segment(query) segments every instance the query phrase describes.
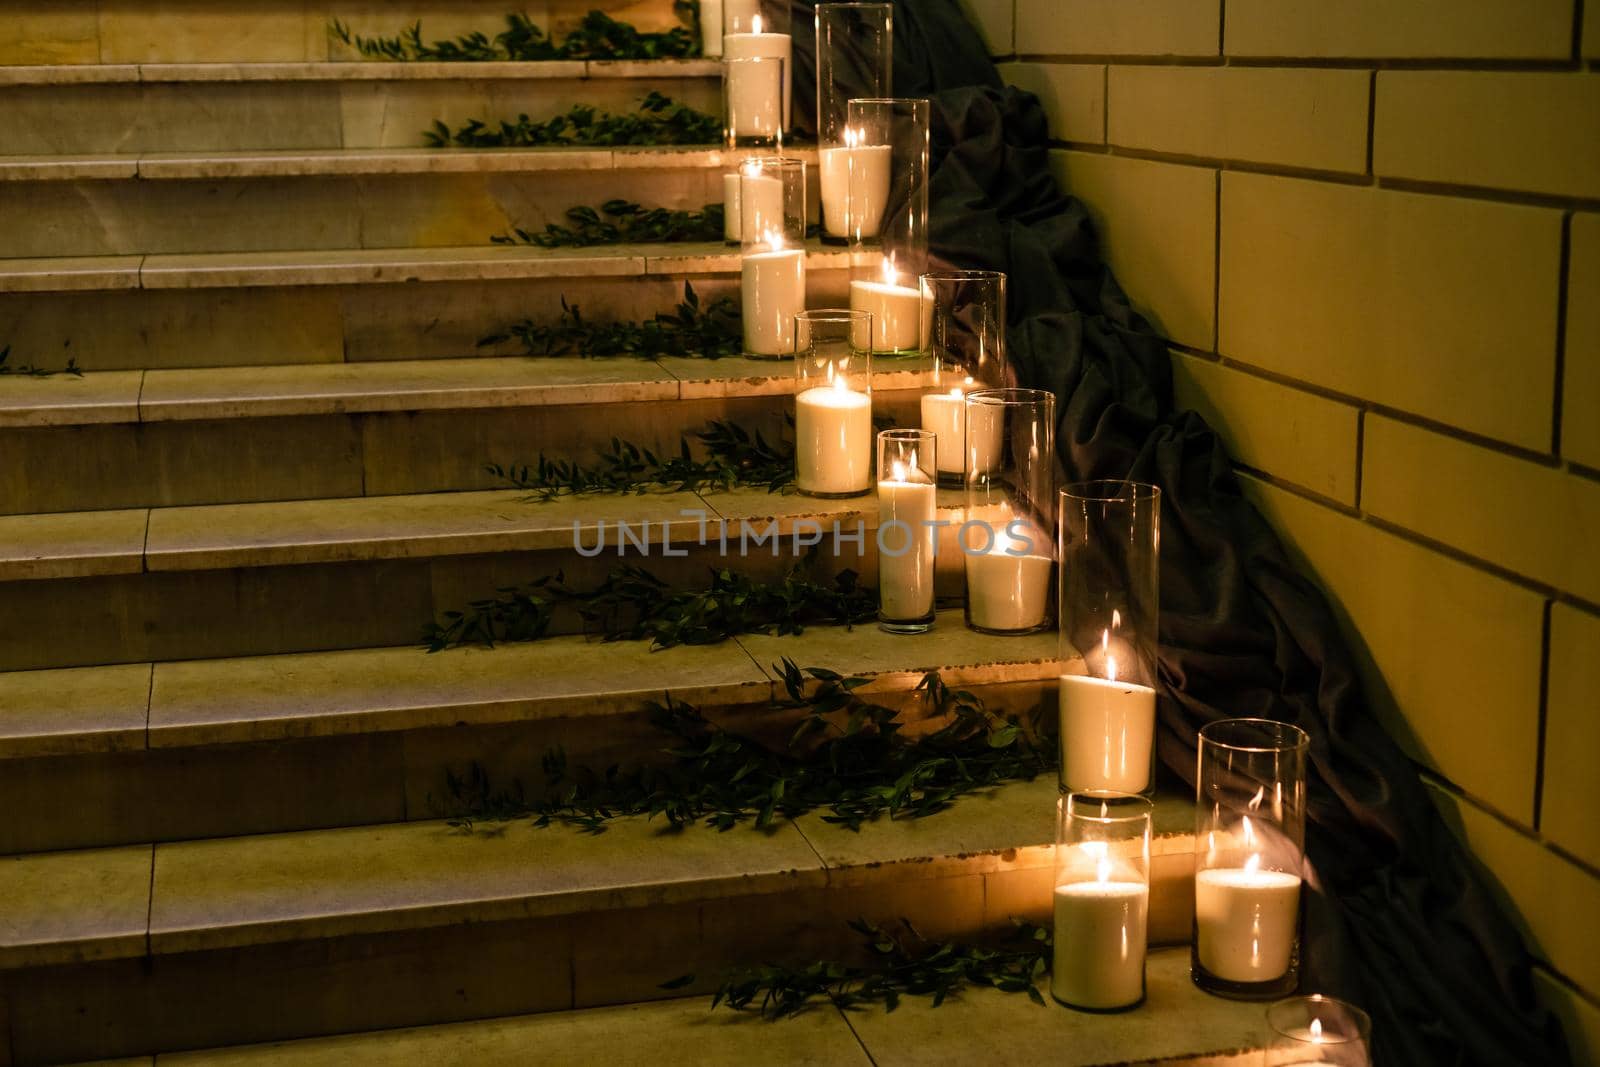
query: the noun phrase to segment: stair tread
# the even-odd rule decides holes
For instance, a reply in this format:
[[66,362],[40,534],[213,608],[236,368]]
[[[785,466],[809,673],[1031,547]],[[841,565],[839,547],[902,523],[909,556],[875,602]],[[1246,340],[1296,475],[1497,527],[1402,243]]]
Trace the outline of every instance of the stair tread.
[[[1052,862],[1054,777],[1044,776],[961,798],[943,813],[920,820],[879,820],[866,824],[849,849],[832,847],[840,831],[816,811],[762,832],[746,824],[723,833],[697,824],[672,832],[661,819],[618,817],[598,836],[557,824],[541,829],[525,818],[464,831],[439,820],[156,844],[18,857],[0,866],[0,895],[15,903],[0,929],[0,968],[35,966],[94,953],[97,959],[126,958],[145,954],[138,921],[148,903],[148,952],[157,955],[652,906],[831,887],[885,885],[908,876],[920,879],[1048,868]],[[1159,797],[1156,855],[1180,855],[1192,848],[1193,806],[1181,797]],[[68,889],[91,886],[124,906],[102,910],[73,905]]]
[[0,86],[29,86],[83,84],[348,81],[464,81],[682,77],[721,78],[721,64],[718,60],[665,58],[652,60],[567,60],[451,62],[422,61],[300,61],[110,64],[0,65]]
[[[710,998],[703,996],[163,1055],[159,1062],[188,1067],[333,1067],[409,1063],[513,1067],[560,1049],[561,1062],[572,1067],[600,1067],[639,1062],[639,1051],[649,1049],[648,1062],[666,1067],[682,1064],[735,1067],[753,1063],[895,1067],[963,1067],[970,1064],[1106,1067],[1134,1063],[1220,1067],[1224,1063],[1255,1063],[1269,1035],[1262,1004],[1207,996],[1190,981],[1188,948],[1152,949],[1147,960],[1147,1000],[1137,1011],[1117,1013],[1081,1013],[990,988],[974,987],[934,1008],[923,998],[907,997],[890,1013],[875,1005],[847,1013],[829,1004],[774,1023],[746,1013],[710,1010]],[[1048,980],[1038,983],[1049,1002]]]
[[580,716],[601,716],[631,711],[666,694],[706,708],[767,699],[774,681],[770,667],[787,656],[806,666],[822,666],[874,679],[868,692],[908,689],[935,668],[953,685],[997,684],[1052,679],[1057,672],[1054,634],[1009,638],[967,632],[959,609],[941,612],[933,631],[912,637],[885,634],[874,626],[808,628],[803,634],[778,637],[747,635],[718,644],[652,651],[646,641],[604,643],[579,636],[560,636],[488,649],[467,646],[431,654],[413,646],[4,673],[4,698],[0,700],[0,759],[128,749],[190,747]]
[[48,578],[76,578],[141,572],[149,511],[140,509],[0,516],[0,580],[28,580]]
[[[793,363],[738,357],[672,357],[645,359],[629,356],[581,358],[497,357],[90,372],[80,377],[0,375],[0,428],[513,407],[787,395],[795,390]],[[875,389],[920,389],[929,379],[931,360],[880,361],[874,375]]]
[[151,664],[127,664],[85,668],[54,669],[8,673],[0,687],[0,758],[19,758],[137,750],[145,747],[152,672]]
[[[523,148],[350,148],[69,154],[0,156],[0,181],[147,179],[168,180],[476,173],[532,173],[563,171],[682,169],[731,166],[737,155],[714,146],[554,146]],[[785,153],[814,160],[815,149],[796,148]]]
[[133,846],[0,857],[0,899],[7,903],[0,911],[0,969],[29,967],[139,957],[147,951],[152,845]]
[[[0,292],[34,292],[101,289],[192,289],[597,277],[625,277],[737,272],[740,254],[720,241],[699,243],[618,245],[550,249],[519,245],[484,245],[411,248],[337,249],[64,257],[0,260]],[[849,254],[814,242],[808,247],[807,266],[813,270],[848,267]]]
[[[79,578],[100,575],[342,563],[574,548],[577,531],[585,534],[584,547],[614,550],[620,543],[617,523],[631,523],[630,531],[660,549],[699,541],[702,521],[750,522],[752,536],[767,534],[770,519],[785,538],[800,519],[815,519],[826,529],[834,520],[853,528],[858,517],[869,531],[877,528],[877,510],[870,497],[828,500],[755,488],[696,492],[654,491],[637,494],[595,493],[536,500],[518,489],[482,490],[0,516],[0,581]],[[958,490],[940,490],[939,507],[952,510],[963,503]],[[728,533],[736,547],[741,527],[733,524]]]

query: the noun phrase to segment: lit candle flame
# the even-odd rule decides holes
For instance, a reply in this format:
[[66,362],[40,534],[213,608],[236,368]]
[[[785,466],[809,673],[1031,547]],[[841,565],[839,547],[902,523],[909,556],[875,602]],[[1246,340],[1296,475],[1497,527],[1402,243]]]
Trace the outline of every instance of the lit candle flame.
[[1260,854],[1252,853],[1243,865],[1243,869],[1246,873],[1251,874],[1258,873],[1261,860]]
[[1242,817],[1242,832],[1243,842],[1246,847],[1252,847],[1255,843],[1255,835],[1253,825],[1249,817]]
[[1253,797],[1248,803],[1249,810],[1255,811],[1259,809],[1265,797],[1265,785],[1258,789]]
[[1115,609],[1114,608],[1112,618],[1112,628],[1120,628],[1121,624],[1120,611]]
[[899,482],[907,482],[908,468],[906,463],[897,460],[892,463],[892,481]]
[[950,389],[949,394],[952,398],[960,398],[964,395],[962,389],[959,387],[954,387]]
[[843,132],[843,140],[846,147],[853,148],[857,146],[861,139],[862,133],[852,128],[846,127]]
[[1097,864],[1097,882],[1104,884],[1110,882],[1112,867],[1108,856],[1103,855],[1099,860]]
[[897,285],[899,280],[892,257],[884,259],[882,269],[883,282],[887,285]]
[[752,21],[752,33],[760,35],[763,31],[763,21],[761,16],[758,14],[753,16]]
[[1310,1024],[1309,1030],[1311,1042],[1315,1044],[1320,1044],[1324,1042],[1322,1025],[1319,1019],[1314,1018]]
[[764,231],[762,239],[768,247],[770,251],[782,251],[785,247],[785,241],[782,231],[778,229],[770,228]]

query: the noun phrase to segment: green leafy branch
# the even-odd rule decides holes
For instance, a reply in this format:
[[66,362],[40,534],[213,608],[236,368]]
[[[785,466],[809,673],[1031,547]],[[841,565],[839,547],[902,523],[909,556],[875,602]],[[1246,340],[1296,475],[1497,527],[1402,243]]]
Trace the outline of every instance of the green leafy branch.
[[654,648],[714,644],[744,633],[800,634],[808,625],[860,623],[876,616],[876,591],[860,586],[855,571],[845,570],[826,583],[811,578],[809,558],[796,563],[781,579],[769,583],[726,568],[713,569],[708,587],[679,591],[639,566],[618,566],[599,586],[585,590],[570,588],[559,573],[521,586],[500,588],[495,597],[470,602],[465,610],[447,612],[424,628],[424,641],[430,652],[473,643],[492,647],[498,643],[537,640],[547,634],[557,607],[573,608],[591,630],[607,640],[649,640]]
[[652,450],[614,437],[593,465],[546,457],[542,452],[534,466],[487,464],[486,471],[514,488],[530,492],[537,500],[546,501],[562,495],[597,492],[641,494],[657,488],[678,491],[725,490],[740,486],[764,486],[775,493],[791,485],[794,477],[794,448],[782,441],[775,445],[768,442],[760,431],[752,433],[731,421],[713,419],[708,428],[693,435],[705,456],[696,459],[687,436],[681,439],[679,454],[659,456]]
[[590,105],[574,105],[568,112],[537,123],[523,113],[514,122],[503,120],[494,126],[474,118],[455,130],[439,119],[423,135],[427,146],[480,148],[549,146],[712,145],[721,134],[721,120],[653,90],[644,98],[636,112],[624,114],[602,112]]
[[573,226],[547,224],[542,232],[515,228],[509,234],[492,236],[492,242],[498,244],[523,244],[546,248],[579,247],[630,242],[693,242],[722,240],[724,233],[724,208],[722,204],[708,204],[698,211],[661,208],[646,209],[633,202],[617,199],[606,202],[598,208],[579,206],[568,209],[565,215]]
[[44,378],[62,374],[83,378],[83,372],[77,365],[74,358],[69,358],[65,366],[59,370],[47,370],[32,364],[13,365],[9,362],[12,352],[12,347],[7,345],[0,349],[0,375],[13,375]]
[[701,50],[697,1],[676,0],[674,10],[685,24],[664,32],[643,32],[600,11],[589,11],[575,30],[558,43],[523,13],[506,14],[506,29],[492,36],[477,31],[424,43],[420,19],[393,37],[358,35],[336,17],[330,24],[330,34],[368,59],[390,61],[441,61],[445,62],[530,61],[573,59],[644,59],[697,57]]
[[[797,1014],[817,1003],[828,1003],[844,1011],[878,1004],[893,1012],[904,996],[928,997],[933,1008],[969,987],[990,987],[1007,992],[1024,993],[1041,1007],[1046,1002],[1036,985],[1050,969],[1054,944],[1050,928],[1015,918],[1012,934],[993,945],[927,941],[906,921],[902,936],[865,921],[854,921],[848,925],[863,937],[871,961],[862,967],[829,960],[794,966],[768,965],[729,972],[713,997],[712,1008],[723,1005],[738,1011],[756,1012],[773,1021]],[[681,988],[693,982],[693,974],[663,984],[663,989]]]
[[879,817],[922,818],[944,810],[958,797],[1048,772],[1055,766],[1055,745],[1041,738],[1038,712],[1024,722],[991,713],[971,691],[949,689],[936,671],[925,675],[917,689],[932,714],[946,720],[937,730],[912,741],[903,737],[897,710],[865,699],[858,692],[869,680],[819,668],[801,668],[786,657],[779,666],[786,695],[772,700],[772,713],[800,713],[799,723],[778,750],[712,723],[695,707],[671,698],[648,705],[651,723],[667,737],[666,764],[626,769],[571,768],[560,749],[548,753],[541,762],[543,785],[530,796],[518,781],[501,791],[477,765],[464,776],[448,775],[446,785],[462,814],[453,824],[469,829],[478,821],[533,817],[539,827],[556,822],[599,833],[611,819],[628,815],[660,816],[676,828],[699,821],[723,831],[747,821],[760,830],[816,809],[827,809],[824,819],[853,829]]
[[658,313],[648,321],[591,322],[583,317],[580,305],[562,300],[562,314],[556,323],[541,323],[527,318],[478,341],[480,348],[514,339],[521,342],[527,355],[550,356],[611,356],[626,355],[648,358],[667,356],[694,356],[713,358],[738,354],[743,350],[742,320],[739,302],[733,295],[718,298],[703,306],[692,285],[685,283],[684,298],[673,311]]

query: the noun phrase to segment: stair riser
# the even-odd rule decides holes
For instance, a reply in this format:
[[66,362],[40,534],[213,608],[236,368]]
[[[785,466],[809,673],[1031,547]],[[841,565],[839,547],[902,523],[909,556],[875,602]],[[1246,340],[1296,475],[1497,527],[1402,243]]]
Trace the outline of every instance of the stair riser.
[[359,53],[330,36],[327,29],[331,18],[339,18],[356,34],[391,36],[420,18],[425,41],[477,31],[492,36],[504,29],[507,10],[525,11],[538,25],[559,37],[570,31],[588,10],[600,9],[645,31],[666,31],[680,24],[669,0],[547,0],[509,5],[503,0],[408,0],[403,8],[344,0],[256,0],[242,10],[235,5],[220,19],[218,5],[201,2],[172,3],[168,0],[125,0],[102,12],[98,0],[14,0],[5,24],[0,26],[0,64],[73,64],[163,62],[246,62],[338,60],[359,58]]
[[[539,760],[555,747],[564,750],[572,767],[636,766],[660,762],[667,737],[651,725],[642,700],[627,712],[596,717],[539,718],[501,725],[452,727],[194,748],[165,748],[82,756],[8,760],[0,764],[0,803],[9,816],[0,829],[0,855],[433,819],[462,815],[463,806],[450,795],[446,776],[479,764],[501,789],[521,780],[532,795],[543,781]],[[776,712],[766,703],[702,707],[708,719],[780,747],[799,719],[794,713]],[[1053,685],[1041,681],[969,686],[995,711],[1039,710],[1053,700]],[[938,721],[907,716],[909,736],[937,728]],[[885,703],[920,706],[920,697],[904,692],[880,697]]]
[[4,89],[8,115],[7,155],[345,148],[410,147],[425,145],[424,132],[441,120],[454,129],[475,118],[493,126],[523,114],[538,122],[562,114],[582,103],[607,112],[630,113],[652,90],[712,115],[721,113],[721,80],[707,76],[636,78],[474,78],[467,63],[458,78],[393,81],[346,80],[225,82],[211,81],[22,86]]
[[[521,353],[518,342],[479,348],[479,340],[525,318],[543,323],[559,320],[563,294],[578,302],[589,321],[635,321],[675,308],[688,281],[704,301],[737,291],[736,275],[700,273],[640,276],[348,285],[294,285],[207,289],[159,289],[0,294],[0,343],[11,345],[16,357],[49,368],[62,366],[70,356],[85,371],[423,359]],[[833,268],[808,271],[808,303],[814,307],[837,306],[848,298],[848,271]]]
[[621,198],[651,207],[696,210],[723,199],[720,168],[666,170],[616,170],[531,173],[279,178],[220,181],[150,180],[0,182],[0,249],[5,256],[30,257],[486,245],[515,226],[538,233],[547,223],[566,224],[567,209]]
[[[725,968],[779,959],[858,958],[860,938],[844,924],[863,917],[891,926],[906,918],[927,937],[968,937],[1009,928],[1013,914],[1043,919],[1049,915],[1049,848],[1007,858],[975,857],[969,865],[916,865],[931,871],[889,867],[865,873],[858,884],[591,913],[570,917],[461,925],[401,934],[352,936],[270,946],[17,972],[0,977],[10,1001],[11,1048],[18,1063],[54,1062],[585,1007],[710,991]],[[1184,852],[1156,858],[1149,915],[1151,943],[1181,943],[1189,938],[1192,910],[1192,856]],[[658,985],[690,972],[698,979],[684,991],[664,992]]]
[[[684,436],[700,432],[712,419],[729,419],[772,440],[788,437],[784,420],[794,403],[788,396],[679,401],[655,400],[613,404],[272,418],[0,430],[0,513],[12,514],[389,495],[454,490],[507,488],[484,470],[485,463],[535,464],[540,454],[588,462],[616,436],[676,456]],[[903,425],[917,425],[916,392],[880,390],[875,396],[875,411]]]

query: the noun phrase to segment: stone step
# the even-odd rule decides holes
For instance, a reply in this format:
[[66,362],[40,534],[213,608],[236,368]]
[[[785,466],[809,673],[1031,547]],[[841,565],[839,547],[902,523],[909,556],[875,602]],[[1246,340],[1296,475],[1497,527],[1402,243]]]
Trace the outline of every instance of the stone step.
[[394,37],[414,21],[420,21],[424,42],[478,31],[491,38],[506,28],[505,15],[510,11],[525,11],[542,30],[559,40],[572,31],[587,12],[598,9],[645,32],[665,32],[683,24],[670,0],[541,0],[536,4],[509,4],[501,0],[408,0],[404,5],[374,4],[357,0],[253,0],[247,5],[234,5],[222,20],[209,4],[175,4],[167,0],[122,0],[103,11],[95,0],[8,0],[8,19],[0,24],[0,64],[96,64],[350,60],[360,58],[359,51],[328,33],[331,20],[337,18],[357,35]]
[[[83,370],[121,370],[233,365],[358,362],[518,353],[522,348],[514,340],[486,349],[478,342],[523,319],[555,323],[562,313],[563,298],[580,305],[588,321],[638,320],[676,307],[689,281],[704,302],[737,292],[739,250],[719,242],[548,249],[524,246],[346,249],[17,259],[0,261],[0,334],[17,360],[55,369],[72,357]],[[848,253],[814,246],[808,258],[808,302],[814,307],[835,306],[848,299]]]
[[[677,454],[682,436],[700,431],[713,419],[729,419],[778,440],[795,383],[790,362],[741,358],[493,358],[94,372],[79,377],[0,376],[0,515],[482,489],[501,485],[483,465],[533,463],[541,453],[587,462],[616,435],[655,451]],[[917,394],[930,378],[926,360],[884,360],[874,374],[876,409],[906,425],[917,424]],[[58,473],[48,480],[35,475],[44,468]]]
[[548,224],[569,225],[568,209],[625,199],[652,208],[696,211],[723,200],[722,172],[734,164],[716,149],[427,149],[423,148],[96,156],[0,157],[0,253],[15,258],[487,245],[517,228],[538,233]]
[[[907,998],[892,1013],[875,1006],[847,1013],[829,1004],[774,1023],[749,1014],[709,1013],[706,997],[640,1003],[179,1054],[159,1058],[175,1067],[325,1067],[413,1063],[515,1067],[556,1054],[567,1067],[603,1067],[636,1062],[641,1049],[649,1049],[649,1062],[660,1067],[743,1067],[755,1063],[825,1065],[835,1067],[958,1067],[978,1063],[1007,1067],[1109,1067],[1132,1063],[1173,1067],[1256,1067],[1270,1034],[1262,1005],[1206,996],[1190,980],[1187,948],[1153,950],[1147,962],[1147,1002],[1130,1013],[1089,1014],[1052,1005],[1041,1008],[1024,997],[979,987],[934,1008],[924,999]],[[1038,984],[1048,1002],[1048,984]]]
[[[584,495],[536,502],[513,490],[6,517],[0,525],[0,671],[382,646],[419,640],[424,623],[508,587],[561,572],[574,587],[593,587],[620,564],[642,565],[677,588],[703,586],[708,568],[730,566],[758,578],[777,579],[834,528],[865,531],[862,545],[829,539],[816,550],[819,579],[849,568],[875,583],[877,506],[871,495],[837,502],[743,487],[727,491]],[[945,533],[942,592],[959,593],[960,562],[952,526]],[[556,613],[552,633],[577,632],[583,623],[564,609]],[[954,520],[962,495],[950,489],[941,505]],[[717,523],[726,523],[727,547],[721,545]]]
[[[661,983],[692,972],[691,993],[707,991],[725,966],[774,958],[835,956],[859,944],[846,919],[909,920],[927,937],[974,936],[1021,916],[1042,920],[1049,910],[1055,782],[1044,777],[959,800],[950,810],[924,820],[878,820],[853,833],[814,812],[765,832],[741,826],[722,834],[699,825],[674,832],[644,818],[618,818],[597,836],[557,825],[540,830],[525,820],[464,831],[436,821],[24,856],[0,861],[0,895],[11,904],[0,924],[0,981],[8,1007],[11,1055],[22,1062],[130,1055],[664,998]],[[1154,943],[1184,942],[1191,923],[1193,810],[1175,797],[1158,804],[1150,915]]]
[[493,126],[524,114],[540,122],[585,104],[607,112],[630,113],[652,91],[713,116],[721,112],[721,73],[718,61],[665,59],[641,61],[451,62],[202,62],[0,67],[0,94],[9,115],[5,154],[30,155],[296,149],[419,147],[428,144],[423,134],[441,121],[454,130],[474,118]]
[[915,636],[888,635],[873,626],[808,628],[801,636],[746,635],[717,645],[651,650],[646,642],[603,643],[569,635],[488,649],[470,646],[429,654],[417,645],[272,656],[18,672],[0,675],[0,806],[9,816],[0,826],[0,854],[442,817],[461,810],[446,789],[446,775],[480,763],[495,781],[537,783],[540,757],[560,745],[575,765],[637,764],[660,758],[662,734],[649,724],[648,704],[669,697],[697,706],[713,720],[781,745],[796,720],[766,703],[781,694],[781,658],[870,679],[866,693],[902,711],[911,735],[930,725],[915,689],[929,670],[939,670],[946,683],[978,692],[992,708],[1024,712],[1050,699],[1057,673],[1055,635],[1003,638],[968,632],[958,610],[941,612],[933,631]]

